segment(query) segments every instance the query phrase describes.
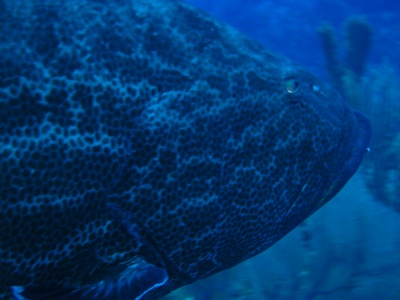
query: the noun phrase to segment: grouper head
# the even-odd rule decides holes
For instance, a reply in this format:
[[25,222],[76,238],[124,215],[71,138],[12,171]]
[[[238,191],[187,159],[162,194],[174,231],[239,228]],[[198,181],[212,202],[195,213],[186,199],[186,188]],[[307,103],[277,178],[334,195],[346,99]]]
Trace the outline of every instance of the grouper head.
[[1,4],[0,43],[0,196],[0,293],[13,295],[18,299],[154,299],[179,287],[233,266],[267,249],[333,197],[356,171],[368,146],[371,126],[366,118],[349,107],[340,95],[309,72],[284,57],[270,52],[233,29],[182,3],[161,0],[111,1],[70,0],[62,1],[44,1],[2,0]]
[[[279,106],[278,113],[269,118],[269,123],[276,131],[273,143],[278,146],[273,147],[276,152],[272,166],[278,164],[277,168],[282,171],[282,169],[293,177],[292,186],[294,194],[287,194],[289,187],[285,187],[281,203],[286,203],[290,205],[285,214],[285,218],[298,217],[301,211],[306,214],[314,212],[337,194],[344,185],[356,171],[365,153],[369,151],[368,144],[370,139],[371,129],[368,119],[358,112],[350,108],[342,96],[328,85],[322,82],[312,74],[301,67],[283,58],[279,58],[280,66],[273,70],[268,70],[267,73],[276,73],[280,75],[271,81],[277,80],[275,93],[267,97],[278,100],[273,105]],[[262,143],[268,143],[272,134],[269,127]],[[287,154],[292,150],[297,154],[290,154],[290,162],[287,161]]]

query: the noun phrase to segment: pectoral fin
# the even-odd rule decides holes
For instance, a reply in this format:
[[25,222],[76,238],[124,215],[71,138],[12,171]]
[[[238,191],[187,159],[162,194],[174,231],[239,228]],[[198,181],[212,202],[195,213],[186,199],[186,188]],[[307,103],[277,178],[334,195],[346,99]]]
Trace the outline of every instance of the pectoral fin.
[[94,284],[73,288],[63,288],[57,289],[50,288],[14,286],[12,288],[13,295],[18,300],[86,300],[97,299],[102,300],[110,299],[129,300],[133,299],[140,300],[147,294],[155,289],[164,285],[168,280],[168,273],[163,269],[139,259],[128,265],[117,277],[104,280]]

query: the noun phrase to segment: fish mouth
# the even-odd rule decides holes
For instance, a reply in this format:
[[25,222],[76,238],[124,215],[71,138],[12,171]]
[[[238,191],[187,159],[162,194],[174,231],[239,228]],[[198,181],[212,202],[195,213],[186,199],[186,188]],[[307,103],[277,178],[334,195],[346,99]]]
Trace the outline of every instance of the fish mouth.
[[371,125],[369,119],[362,114],[357,111],[353,110],[354,118],[355,116],[357,126],[354,126],[351,142],[353,143],[352,148],[352,154],[343,167],[342,173],[350,177],[355,173],[362,161],[365,154],[369,152],[369,145],[371,138]]
[[[335,172],[332,173],[330,180],[326,181],[331,183],[327,185],[323,193],[316,193],[311,202],[315,202],[314,211],[321,207],[336,195],[356,172],[362,161],[364,156],[369,150],[368,146],[371,138],[371,126],[367,117],[356,111],[350,110],[349,119],[343,120],[349,126],[343,126],[342,137],[346,137],[339,140],[337,147],[339,151],[344,151],[347,149],[351,149],[343,154],[346,159],[342,166],[338,166]],[[287,211],[284,220],[289,217],[293,217],[293,211],[298,208],[299,202],[302,201],[304,194],[308,189],[309,185],[309,181],[313,179],[313,174],[307,178],[298,194]]]
[[[371,133],[372,131],[370,122],[368,118],[356,110],[352,110],[353,121],[355,120],[351,130],[352,130],[347,141],[348,144],[344,146],[350,148],[350,155],[341,168],[339,174],[330,188],[329,194],[331,198],[339,192],[339,191],[355,173],[359,167],[362,161],[365,154],[369,152],[369,145],[371,138]],[[341,140],[340,143],[344,143]]]

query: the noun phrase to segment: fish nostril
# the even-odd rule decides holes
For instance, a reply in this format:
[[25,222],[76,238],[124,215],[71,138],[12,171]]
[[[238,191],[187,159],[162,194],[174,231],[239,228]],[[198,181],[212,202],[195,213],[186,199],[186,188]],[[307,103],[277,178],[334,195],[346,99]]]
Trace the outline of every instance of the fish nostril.
[[319,85],[315,84],[311,84],[311,89],[316,93],[320,93],[321,91],[321,87]]

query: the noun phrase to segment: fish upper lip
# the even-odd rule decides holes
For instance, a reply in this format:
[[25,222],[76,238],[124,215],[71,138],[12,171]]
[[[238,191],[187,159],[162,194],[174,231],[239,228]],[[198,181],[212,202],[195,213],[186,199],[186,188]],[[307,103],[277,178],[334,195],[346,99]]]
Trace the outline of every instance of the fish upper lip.
[[[346,146],[351,148],[351,153],[347,160],[345,161],[340,170],[339,175],[335,182],[334,194],[336,194],[343,186],[355,173],[359,167],[362,161],[364,156],[368,151],[368,147],[370,142],[371,136],[371,125],[369,119],[365,116],[359,112],[355,110],[351,110],[352,114],[356,121],[351,129],[352,131]],[[339,140],[339,144],[344,142],[343,140]]]
[[368,151],[371,138],[371,133],[372,131],[371,124],[368,118],[361,113],[353,109],[353,114],[357,120],[357,124],[359,125],[356,130],[353,134],[354,139],[353,140],[355,144],[354,146],[354,150],[352,154],[352,158],[359,162],[360,164],[365,153]]

